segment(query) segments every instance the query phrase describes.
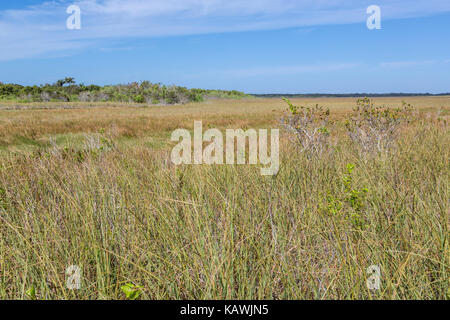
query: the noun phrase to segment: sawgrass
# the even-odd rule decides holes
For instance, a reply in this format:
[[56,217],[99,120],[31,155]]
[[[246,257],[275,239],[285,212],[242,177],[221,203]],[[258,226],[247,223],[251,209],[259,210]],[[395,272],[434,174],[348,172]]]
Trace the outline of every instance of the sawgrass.
[[[37,299],[126,299],[120,287],[128,282],[138,285],[141,299],[449,299],[449,199],[450,191],[449,178],[450,138],[447,123],[450,97],[408,98],[419,109],[418,119],[403,127],[397,148],[388,154],[362,157],[345,133],[343,123],[356,98],[294,99],[294,103],[311,105],[318,103],[330,107],[332,115],[337,121],[330,129],[335,145],[318,159],[312,160],[300,153],[283,134],[281,141],[281,167],[277,176],[261,176],[258,166],[174,166],[170,160],[170,132],[177,128],[193,128],[193,120],[203,120],[204,127],[231,128],[279,128],[278,119],[287,106],[278,99],[223,100],[169,107],[96,106],[71,109],[0,110],[0,299],[28,299],[26,291],[34,286]],[[362,225],[354,223],[345,204],[349,163],[355,166],[351,175],[351,189],[366,190],[359,213]],[[66,267],[77,264],[82,270],[81,290],[69,290],[66,285]],[[372,292],[366,287],[367,267],[377,264],[381,269],[381,289]],[[380,98],[375,102],[400,107],[402,98]],[[91,137],[99,138],[94,148],[86,148],[86,140]],[[337,202],[345,202],[340,210]]]

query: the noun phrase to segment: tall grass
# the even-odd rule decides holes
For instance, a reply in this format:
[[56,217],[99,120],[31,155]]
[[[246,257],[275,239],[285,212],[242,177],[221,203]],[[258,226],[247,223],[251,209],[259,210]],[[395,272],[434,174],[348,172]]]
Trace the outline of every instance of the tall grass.
[[[450,136],[446,123],[422,119],[404,127],[397,148],[390,153],[362,158],[356,147],[345,134],[342,121],[331,128],[335,138],[334,146],[315,159],[307,157],[283,138],[281,149],[281,167],[277,176],[263,177],[256,166],[172,166],[168,150],[155,151],[141,146],[125,149],[112,138],[92,139],[89,148],[81,146],[60,147],[52,145],[27,154],[11,154],[0,157],[0,299],[27,299],[26,291],[34,285],[37,299],[125,299],[121,286],[130,282],[142,286],[140,298],[147,299],[450,299],[449,180]],[[360,223],[355,223],[346,200],[348,191],[345,182],[350,180],[352,190],[368,189],[361,198]],[[82,270],[82,286],[80,290],[67,290],[65,270],[69,265],[78,265]],[[378,264],[381,269],[381,289],[373,292],[366,287],[367,267]],[[355,165],[350,175],[347,164]]]

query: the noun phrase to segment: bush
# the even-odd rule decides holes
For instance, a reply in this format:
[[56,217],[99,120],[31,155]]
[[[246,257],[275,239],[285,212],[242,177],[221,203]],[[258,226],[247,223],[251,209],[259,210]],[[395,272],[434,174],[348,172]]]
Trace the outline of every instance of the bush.
[[67,101],[97,102],[100,101],[117,102],[154,103],[158,104],[162,101],[168,104],[172,104],[203,101],[204,96],[226,98],[239,98],[247,96],[244,93],[236,91],[206,90],[200,89],[189,89],[184,87],[174,86],[169,87],[159,84],[153,84],[147,81],[139,83],[135,82],[128,84],[110,85],[102,87],[93,85],[76,84],[73,78],[68,77],[53,84],[48,84],[37,86],[24,86],[13,84],[6,84],[0,83],[0,99],[28,102]]
[[312,155],[319,156],[328,145],[329,131],[327,128],[329,114],[329,110],[317,105],[314,108],[298,107],[292,104],[287,98],[282,99],[289,105],[289,114],[281,120],[282,125],[292,134],[291,136],[296,144],[301,147],[301,152],[305,151]]
[[134,102],[139,103],[144,103],[145,101],[144,97],[141,95],[136,95],[134,98]]
[[391,109],[383,107],[376,107],[370,98],[357,99],[357,106],[354,110],[350,118],[346,123],[347,131],[350,138],[354,142],[359,146],[361,151],[366,153],[381,152],[389,151],[395,143],[400,125],[404,122],[409,120],[413,107],[409,104],[403,103],[403,108]]

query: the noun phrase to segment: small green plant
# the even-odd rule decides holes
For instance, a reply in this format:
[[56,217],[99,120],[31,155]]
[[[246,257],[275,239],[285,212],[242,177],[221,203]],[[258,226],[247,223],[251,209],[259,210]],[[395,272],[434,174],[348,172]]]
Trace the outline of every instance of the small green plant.
[[368,191],[368,188],[357,189],[353,188],[353,184],[352,173],[355,166],[352,164],[347,164],[347,174],[343,176],[342,180],[345,187],[345,200],[348,205],[351,209],[350,216],[350,220],[354,228],[363,230],[366,226],[363,218],[362,217],[362,210],[364,206],[366,195]]
[[35,300],[37,300],[36,291],[36,289],[34,285],[32,285],[26,292],[26,293],[30,299]]
[[320,210],[329,216],[332,217],[340,215],[342,212],[343,205],[342,201],[341,201],[334,196],[329,193],[326,198],[326,205],[320,204]]
[[123,292],[128,300],[136,300],[140,295],[141,288],[144,288],[141,286],[137,286],[132,283],[128,283],[120,287],[122,291]]
[[362,212],[364,208],[366,200],[367,188],[357,189],[353,188],[353,181],[352,174],[355,167],[353,164],[347,164],[347,173],[341,178],[344,189],[344,193],[336,196],[328,193],[326,200],[326,205],[321,205],[320,207],[321,211],[332,217],[334,216],[345,215],[346,219],[351,223],[354,229],[364,230],[366,228],[366,224],[363,218]]

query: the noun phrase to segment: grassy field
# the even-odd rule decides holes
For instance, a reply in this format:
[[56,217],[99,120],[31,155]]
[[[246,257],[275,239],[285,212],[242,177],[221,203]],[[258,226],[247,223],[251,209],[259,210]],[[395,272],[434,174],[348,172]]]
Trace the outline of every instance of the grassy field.
[[[392,152],[364,158],[346,134],[344,123],[356,102],[356,98],[329,98],[293,99],[294,103],[304,105],[320,104],[330,108],[333,122],[329,129],[332,135],[332,147],[315,160],[298,151],[282,129],[279,173],[275,176],[261,176],[258,166],[243,165],[229,166],[175,166],[170,162],[171,132],[178,128],[192,129],[194,120],[203,120],[203,127],[226,128],[281,128],[279,120],[288,107],[281,99],[211,100],[201,103],[162,107],[115,104],[52,103],[19,105],[15,103],[0,105],[0,299],[126,299],[120,287],[129,282],[141,287],[139,299],[450,299],[450,255],[449,236],[450,214],[450,136],[449,132],[450,96],[436,97],[376,98],[376,104],[397,107],[405,100],[418,108],[413,121],[403,126],[396,148]],[[361,198],[360,223],[355,224],[345,203],[347,187],[344,181],[349,181],[351,190],[367,190]],[[69,290],[66,285],[66,268],[71,265],[78,265],[82,271],[81,290]],[[367,289],[367,268],[377,264],[381,270],[381,289],[374,291]],[[348,171],[348,164],[354,165],[353,172]]]

